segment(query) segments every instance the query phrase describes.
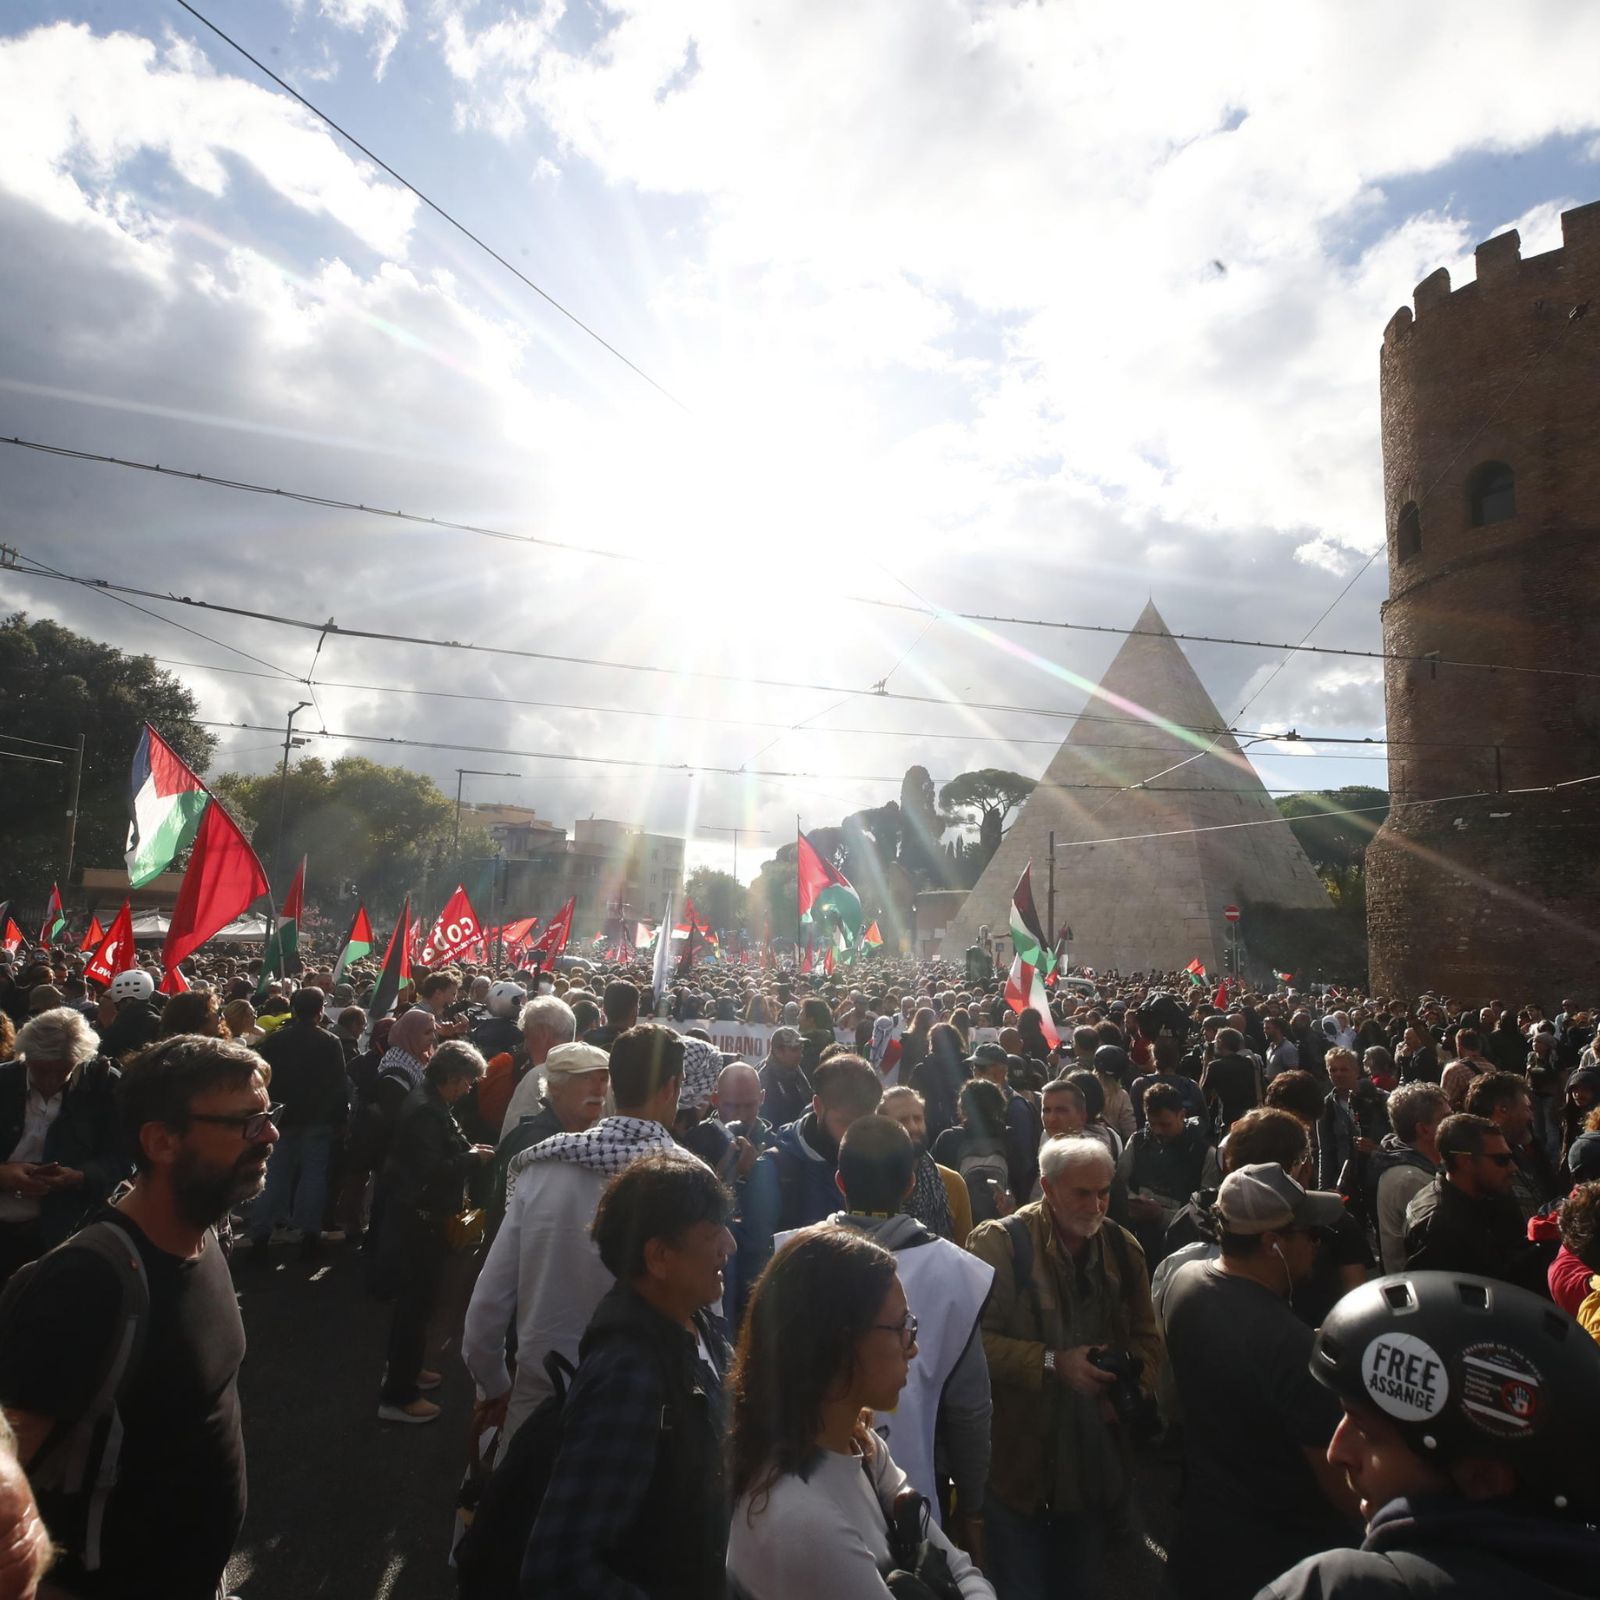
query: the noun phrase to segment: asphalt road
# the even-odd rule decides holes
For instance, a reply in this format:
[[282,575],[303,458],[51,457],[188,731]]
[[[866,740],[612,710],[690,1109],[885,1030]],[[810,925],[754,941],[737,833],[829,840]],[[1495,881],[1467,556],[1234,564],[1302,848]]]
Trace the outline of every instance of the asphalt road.
[[249,1482],[249,1507],[229,1576],[229,1591],[249,1600],[333,1600],[454,1600],[456,1585],[448,1560],[455,1493],[464,1467],[471,1384],[453,1346],[436,1362],[446,1381],[434,1398],[445,1407],[440,1420],[422,1427],[382,1423],[376,1416],[389,1311],[362,1288],[359,1256],[343,1245],[329,1245],[321,1262],[303,1262],[293,1248],[272,1251],[268,1268],[238,1255],[233,1270],[249,1347],[240,1382]]
[[[228,1578],[230,1591],[247,1600],[455,1600],[456,1586],[448,1561],[455,1495],[464,1467],[471,1386],[453,1342],[443,1347],[435,1364],[444,1376],[441,1419],[423,1427],[381,1423],[376,1414],[389,1311],[362,1288],[359,1256],[343,1245],[329,1245],[321,1262],[303,1262],[293,1248],[272,1251],[265,1267],[241,1254],[233,1268],[249,1344],[240,1382],[249,1478],[249,1510]],[[1160,1565],[1142,1539],[1133,1535],[1108,1553],[1106,1579],[1108,1600],[1158,1600]],[[1151,1456],[1140,1462],[1144,1524],[1160,1532],[1169,1520],[1174,1476],[1169,1464]],[[465,1285],[455,1286],[455,1318],[446,1304],[438,1324],[457,1327]]]

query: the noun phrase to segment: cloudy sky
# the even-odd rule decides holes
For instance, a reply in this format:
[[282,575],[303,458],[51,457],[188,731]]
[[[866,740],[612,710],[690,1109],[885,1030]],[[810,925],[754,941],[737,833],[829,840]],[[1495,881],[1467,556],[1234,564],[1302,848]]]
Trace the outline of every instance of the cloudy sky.
[[[513,751],[506,756],[313,740],[307,748],[406,761],[453,789],[458,765],[521,774],[467,779],[469,798],[517,800],[562,823],[595,813],[691,836],[691,860],[729,865],[729,826],[745,826],[740,876],[786,837],[798,810],[812,826],[890,797],[912,761],[942,779],[979,764],[1039,772],[1117,643],[1097,635],[941,620],[852,600],[1129,626],[1152,596],[1173,629],[1297,641],[1383,540],[1376,353],[1385,321],[1436,265],[1467,281],[1474,243],[1514,224],[1527,255],[1559,243],[1559,210],[1600,196],[1600,102],[1579,62],[1600,59],[1600,8],[1566,3],[1129,6],[890,0],[501,4],[494,0],[207,0],[200,9],[624,355],[630,368],[315,119],[171,0],[92,6],[20,0],[0,34],[0,433],[584,546],[602,556],[369,518],[0,447],[6,540],[57,569],[321,622],[661,668],[657,673],[330,639],[301,728]],[[317,635],[154,604],[155,618],[78,588],[5,573],[0,601],[176,663],[216,721],[280,725],[312,666]],[[1265,685],[1279,655],[1197,646],[1190,654],[1223,714],[1250,728],[1382,735],[1376,664],[1300,655]],[[1335,760],[1311,745],[1255,753],[1274,789],[1384,781],[1381,750]],[[1321,644],[1380,647],[1381,554],[1313,637]],[[272,734],[224,729],[218,767],[269,766]],[[544,760],[537,753],[735,769],[724,776]]]

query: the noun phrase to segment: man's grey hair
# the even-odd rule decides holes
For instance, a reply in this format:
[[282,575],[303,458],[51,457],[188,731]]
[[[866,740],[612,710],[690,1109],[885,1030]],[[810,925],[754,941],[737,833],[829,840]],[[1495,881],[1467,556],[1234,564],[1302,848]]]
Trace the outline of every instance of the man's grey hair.
[[1386,1107],[1394,1133],[1401,1142],[1410,1145],[1414,1144],[1420,1127],[1424,1124],[1437,1125],[1451,1114],[1450,1103],[1442,1088],[1430,1082],[1418,1081],[1401,1085],[1391,1093]]
[[1109,1179],[1115,1170],[1115,1163],[1107,1147],[1095,1138],[1078,1135],[1067,1135],[1048,1139],[1041,1148],[1039,1159],[1040,1176],[1054,1182],[1076,1167],[1097,1164]]
[[562,998],[550,994],[536,996],[525,1004],[519,1016],[519,1027],[524,1034],[533,1026],[538,1026],[558,1044],[572,1042],[576,1032],[576,1020],[574,1010]]
[[25,1023],[16,1036],[14,1051],[17,1058],[49,1062],[71,1061],[74,1071],[101,1053],[98,1038],[82,1014],[69,1007],[56,1007],[41,1012]]

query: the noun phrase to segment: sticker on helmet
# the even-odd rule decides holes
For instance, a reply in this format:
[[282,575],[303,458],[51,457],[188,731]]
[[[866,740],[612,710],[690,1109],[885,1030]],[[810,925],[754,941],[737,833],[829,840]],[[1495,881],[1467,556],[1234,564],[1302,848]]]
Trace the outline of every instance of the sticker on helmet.
[[1469,1419],[1486,1432],[1503,1437],[1523,1437],[1535,1426],[1543,1400],[1543,1382],[1537,1368],[1520,1352],[1500,1344],[1486,1343],[1468,1347],[1462,1354],[1462,1403]]
[[1438,1416],[1449,1396],[1449,1381],[1444,1362],[1432,1347],[1413,1335],[1390,1332],[1370,1341],[1362,1360],[1362,1378],[1366,1389],[1376,1405],[1387,1414],[1401,1420],[1416,1421]]

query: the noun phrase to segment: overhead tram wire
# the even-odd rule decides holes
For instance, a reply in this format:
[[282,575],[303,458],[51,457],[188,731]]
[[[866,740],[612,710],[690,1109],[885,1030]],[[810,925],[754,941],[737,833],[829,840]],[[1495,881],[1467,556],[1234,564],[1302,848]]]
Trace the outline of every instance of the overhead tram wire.
[[[565,752],[518,749],[384,735],[305,729],[296,737],[321,738],[339,742],[401,748],[416,748],[521,758],[525,760],[589,766],[611,766],[689,776],[714,776],[769,781],[802,782],[810,781],[898,784],[901,777],[889,774],[808,772],[696,762],[681,763],[633,757],[584,755]],[[1192,793],[1253,795],[1257,789],[1218,785],[1151,788],[1151,793]],[[275,732],[271,725],[197,718],[198,726],[244,732]],[[1104,791],[1117,789],[1115,784],[1097,783],[1057,784],[1040,780],[1035,788],[1065,791]],[[1287,794],[1301,793],[1297,788],[1266,791]]]
[[[1285,662],[1297,653],[1525,675],[1600,678],[1600,671],[1462,660],[1424,653],[1389,652],[1310,644],[1306,641],[1348,590],[1349,584],[1298,643],[1147,629],[1055,619],[965,611],[849,593],[838,594],[835,599],[870,608],[948,620],[1129,638],[1139,637],[1170,638],[1177,642],[1286,652]],[[271,486],[11,436],[0,438],[1,444],[64,459],[111,466],[327,509],[334,509],[441,530],[456,531],[609,561],[644,565],[649,558],[633,553],[378,506],[305,491]],[[1262,691],[1258,689],[1245,704],[1245,710]]]
[[[740,717],[720,717],[657,708],[605,706],[582,703],[422,689],[399,685],[359,684],[320,679],[317,686],[324,689],[442,699],[474,704],[499,705],[682,721],[713,725],[826,735],[921,739],[981,744],[992,743],[1059,749],[1060,740],[996,735],[990,738],[968,731],[929,731],[924,729],[848,727],[815,728],[808,725]],[[273,675],[246,669],[208,665],[152,656],[159,665],[186,670],[204,671],[272,680]],[[1270,751],[1272,758],[1299,759],[1382,761],[1387,757],[1310,751]],[[1148,746],[1103,744],[1096,749],[1137,750]],[[1504,750],[1524,747],[1501,745]]]
[[[608,660],[499,645],[479,645],[456,640],[443,640],[296,618],[63,573],[37,564],[11,569],[23,574],[99,590],[132,593],[161,602],[251,619],[298,630],[330,634],[349,639],[458,651],[483,656],[504,656],[636,673],[659,677],[692,677],[711,681],[961,709],[1140,727],[1152,726],[1148,719],[1011,703],[977,701],[888,690],[793,680],[760,678],[705,669]],[[1237,738],[1375,747],[1402,745],[1412,748],[1496,748],[1496,741],[1391,740],[1364,736],[1321,734],[1292,729],[1282,731],[1167,724],[1202,734],[1230,733]],[[1544,749],[1548,746],[1500,744],[1499,749]],[[280,668],[283,677],[301,685],[307,680]],[[182,623],[151,613],[156,619],[181,628]]]
[[587,336],[687,415],[689,408],[656,379],[457,218],[296,89],[187,0],[175,0],[181,8],[338,135],[418,199],[427,208],[471,242]]

